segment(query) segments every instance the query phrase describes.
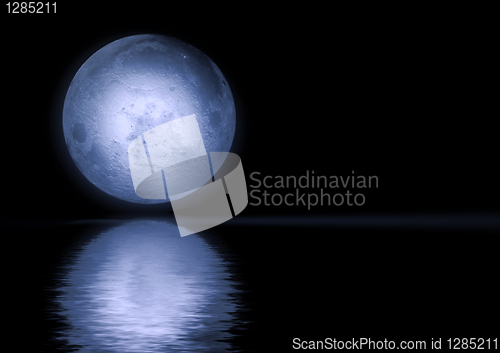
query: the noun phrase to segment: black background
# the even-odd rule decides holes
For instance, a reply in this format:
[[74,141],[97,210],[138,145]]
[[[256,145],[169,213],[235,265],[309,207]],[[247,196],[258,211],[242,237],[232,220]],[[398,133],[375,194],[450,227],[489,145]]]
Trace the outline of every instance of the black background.
[[[130,8],[93,8],[94,5],[65,7],[60,3],[57,14],[11,14],[3,24],[4,52],[2,56],[5,93],[4,143],[11,152],[4,153],[5,163],[13,172],[2,173],[3,184],[9,194],[9,216],[24,214],[44,216],[64,215],[80,216],[103,207],[83,194],[66,175],[57,158],[51,124],[74,72],[85,59],[101,46],[126,34],[153,32],[175,36],[198,47],[212,58],[227,77],[238,101],[238,133],[234,147],[244,160],[245,174],[258,171],[265,175],[303,175],[307,170],[326,175],[378,175],[380,189],[368,191],[366,205],[361,208],[339,207],[316,212],[400,210],[496,209],[498,192],[497,146],[493,98],[493,47],[488,20],[478,21],[474,15],[429,14],[425,16],[410,12],[376,15],[368,9],[328,11],[319,9],[285,10],[236,8],[223,12],[215,9],[196,12],[174,8],[143,5]],[[257,210],[253,207],[245,212],[305,212],[299,207],[264,208]]]
[[[247,178],[254,170],[266,175],[303,175],[307,170],[324,175],[378,175],[380,188],[366,191],[366,204],[361,207],[317,207],[309,211],[304,207],[247,207],[242,215],[278,213],[286,215],[318,213],[332,215],[348,213],[370,214],[404,212],[462,212],[498,214],[499,187],[497,110],[495,93],[493,23],[487,18],[487,9],[476,12],[469,9],[319,8],[292,7],[262,8],[250,5],[217,8],[179,7],[139,3],[107,6],[95,4],[58,5],[57,14],[6,14],[2,14],[2,147],[3,219],[115,217],[117,213],[78,187],[58,156],[55,123],[62,90],[75,68],[101,46],[124,35],[152,32],[175,36],[202,50],[217,64],[230,83],[237,102],[238,118],[234,151],[240,155]],[[471,244],[477,233],[409,232],[349,231],[332,240],[328,229],[290,228],[273,228],[276,234],[287,233],[288,246],[266,234],[255,235],[251,230],[237,230],[240,237],[233,236],[230,245],[241,257],[240,271],[250,285],[248,302],[253,304],[259,325],[243,344],[257,346],[266,337],[283,337],[283,347],[290,347],[292,337],[324,338],[341,327],[343,336],[405,335],[415,338],[452,332],[473,335],[497,326],[487,323],[498,314],[490,309],[494,293],[490,287],[494,277],[494,234],[483,235]],[[343,291],[329,289],[331,284],[342,284]],[[279,253],[279,266],[269,270]],[[221,234],[236,232],[221,226]],[[282,327],[288,334],[277,335]]]

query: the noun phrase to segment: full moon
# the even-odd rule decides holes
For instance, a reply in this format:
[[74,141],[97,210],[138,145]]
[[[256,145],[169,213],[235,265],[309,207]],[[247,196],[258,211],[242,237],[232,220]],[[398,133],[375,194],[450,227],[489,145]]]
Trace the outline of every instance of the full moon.
[[234,99],[227,81],[220,70],[210,58],[198,49],[178,39],[157,34],[142,34],[125,37],[112,42],[101,48],[85,61],[72,79],[65,97],[63,109],[63,134],[70,155],[80,172],[96,187],[109,195],[128,202],[143,204],[164,203],[169,201],[143,199],[136,195],[131,177],[127,151],[131,141],[154,127],[185,116],[195,114],[207,152],[229,152],[235,134],[236,114]]

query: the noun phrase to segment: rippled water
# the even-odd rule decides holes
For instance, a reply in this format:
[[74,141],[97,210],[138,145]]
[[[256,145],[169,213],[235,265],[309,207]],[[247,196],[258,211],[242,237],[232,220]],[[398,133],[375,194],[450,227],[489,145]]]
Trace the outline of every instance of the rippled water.
[[58,319],[66,324],[57,334],[59,339],[79,352],[221,352],[231,349],[229,341],[232,318],[238,309],[232,297],[236,292],[223,260],[199,235],[181,237],[174,222],[150,220],[135,220],[120,224],[100,233],[82,246],[63,267],[55,289],[58,295],[53,297]]

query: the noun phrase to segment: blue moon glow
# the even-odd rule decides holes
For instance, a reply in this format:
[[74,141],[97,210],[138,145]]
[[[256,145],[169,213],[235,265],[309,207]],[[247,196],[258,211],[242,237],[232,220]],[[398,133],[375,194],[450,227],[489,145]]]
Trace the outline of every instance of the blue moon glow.
[[128,202],[140,204],[164,203],[169,201],[142,199],[135,194],[130,172],[127,151],[130,142],[147,131],[159,125],[195,113],[207,153],[229,151],[235,134],[236,114],[233,96],[227,81],[218,67],[208,56],[192,46],[177,39],[157,34],[142,34],[121,38],[106,45],[87,59],[74,76],[66,94],[63,109],[63,134],[70,155],[80,172],[96,187],[109,195]]

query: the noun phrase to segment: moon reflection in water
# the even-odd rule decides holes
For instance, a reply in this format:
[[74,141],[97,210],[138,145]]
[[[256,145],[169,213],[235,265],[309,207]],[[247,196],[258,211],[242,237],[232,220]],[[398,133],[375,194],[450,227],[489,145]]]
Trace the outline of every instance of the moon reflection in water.
[[81,248],[73,259],[66,264],[59,282],[59,293],[54,302],[60,309],[59,313],[68,328],[59,332],[59,339],[67,341],[68,345],[76,347],[79,352],[205,352],[224,351],[231,347],[227,340],[230,336],[231,320],[238,307],[231,296],[236,292],[221,257],[199,236],[180,237],[175,222],[148,220],[136,220],[123,223],[99,234]]

